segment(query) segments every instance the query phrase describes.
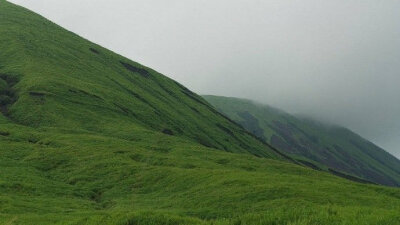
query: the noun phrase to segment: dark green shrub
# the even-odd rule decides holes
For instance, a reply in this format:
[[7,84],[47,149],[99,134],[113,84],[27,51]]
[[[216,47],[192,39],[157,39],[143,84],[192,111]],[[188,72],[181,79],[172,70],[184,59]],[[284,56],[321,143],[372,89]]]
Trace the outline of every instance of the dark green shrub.
[[6,89],[7,85],[7,82],[0,78],[0,92],[5,89]]
[[0,95],[0,105],[7,105],[11,103],[12,101],[12,100],[9,96],[5,95]]

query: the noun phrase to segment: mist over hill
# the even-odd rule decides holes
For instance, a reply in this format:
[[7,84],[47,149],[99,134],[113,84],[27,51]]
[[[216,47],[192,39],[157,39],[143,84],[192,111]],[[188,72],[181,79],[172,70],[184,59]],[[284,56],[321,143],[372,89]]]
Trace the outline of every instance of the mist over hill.
[[197,93],[253,99],[282,109],[293,114],[303,114],[326,122],[348,127],[387,150],[395,156],[400,157],[400,103],[399,79],[400,65],[400,34],[399,1],[351,0],[322,1],[316,0],[294,1],[254,1],[224,0],[201,2],[195,0],[179,1],[116,0],[112,1],[98,0],[95,5],[92,0],[12,0],[17,3],[39,12],[57,23],[78,34],[132,59],[142,62],[178,81]]
[[203,97],[221,112],[240,124],[250,132],[267,142],[273,146],[296,158],[305,159],[327,166],[329,170],[333,169],[366,179],[381,184],[396,186],[400,186],[400,160],[391,155],[384,150],[350,130],[333,124],[328,124],[307,118],[295,116],[289,114],[281,110],[249,100],[234,98],[208,95]]

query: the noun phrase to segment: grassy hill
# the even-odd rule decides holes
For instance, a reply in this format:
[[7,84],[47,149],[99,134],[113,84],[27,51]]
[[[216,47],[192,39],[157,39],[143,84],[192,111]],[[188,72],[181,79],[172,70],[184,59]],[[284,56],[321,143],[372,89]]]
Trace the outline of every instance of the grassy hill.
[[119,137],[128,136],[135,130],[147,129],[190,139],[209,147],[234,152],[249,152],[263,157],[279,158],[278,154],[249,135],[242,129],[222,116],[200,97],[178,83],[148,68],[109,51],[57,26],[41,17],[21,9],[3,1],[1,6],[0,23],[0,75],[2,86],[2,111],[12,121],[19,124],[34,127],[62,127],[66,129],[81,129]]
[[249,100],[215,96],[204,96],[211,104],[260,138],[271,144],[273,146],[297,158],[301,158],[314,161],[333,169],[350,174],[381,184],[395,186],[400,186],[400,161],[396,158],[377,146],[349,130],[338,126],[329,126],[307,119],[301,119],[279,110],[266,105],[257,104]]
[[216,225],[241,224],[301,225],[308,224],[399,224],[400,189],[354,182],[292,163],[280,154],[222,115],[200,97],[174,81],[150,69],[111,52],[59,27],[36,14],[7,2],[0,0],[0,224],[44,225],[49,224],[106,224],[139,225],[212,224]]

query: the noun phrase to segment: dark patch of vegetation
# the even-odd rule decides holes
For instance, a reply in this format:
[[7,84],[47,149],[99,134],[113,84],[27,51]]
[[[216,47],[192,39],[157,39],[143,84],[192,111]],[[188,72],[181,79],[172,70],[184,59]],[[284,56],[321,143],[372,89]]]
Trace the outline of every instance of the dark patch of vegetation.
[[113,153],[119,154],[123,154],[127,153],[127,151],[119,150],[117,151],[116,151]]
[[[54,158],[52,159],[47,158],[43,159],[42,163],[36,167],[39,170],[45,172],[49,171],[54,170],[65,165],[69,162],[67,159],[59,158]],[[30,140],[34,142],[36,141],[32,140]]]
[[8,136],[11,134],[9,132],[5,131],[0,131],[0,135],[3,136]]
[[147,100],[147,99],[143,97],[126,87],[115,80],[113,79],[109,79],[112,81],[117,85],[128,93],[130,94],[139,100],[143,103],[147,105],[151,108],[155,110],[155,112],[159,112],[158,111],[157,107],[156,107],[148,101]]
[[330,168],[329,167],[329,172],[335,175],[352,181],[360,183],[371,184],[376,184],[376,183],[360,178],[343,173]]
[[89,48],[90,51],[96,54],[100,54],[101,53],[97,50],[93,48]]
[[9,105],[10,103],[11,105],[12,99],[10,96],[5,95],[1,95],[0,98],[0,105],[5,106]]
[[172,130],[168,129],[164,129],[163,128],[162,133],[169,135],[174,135],[174,132]]
[[29,93],[30,96],[39,97],[43,97],[47,94],[44,93],[31,91]]
[[306,166],[315,170],[317,170],[321,171],[322,169],[316,165],[308,161],[297,159],[297,161]]
[[30,143],[35,144],[39,142],[39,140],[34,138],[29,138],[28,141]]
[[229,159],[219,159],[216,161],[218,164],[225,165],[229,163]]
[[29,94],[34,100],[36,104],[43,105],[45,103],[46,99],[45,96],[47,95],[44,93],[32,91],[30,91]]
[[218,147],[217,147],[204,138],[199,136],[198,135],[195,139],[198,143],[204,146],[209,148],[213,148],[218,149]]
[[190,169],[194,169],[197,167],[193,164],[189,163],[184,163],[186,164],[183,164],[181,168]]
[[195,108],[190,106],[189,106],[193,111],[199,114],[201,113]]
[[134,73],[137,73],[143,77],[147,78],[150,77],[150,73],[145,69],[137,67],[125,62],[121,61],[119,62],[128,70]]
[[130,154],[130,158],[135,161],[140,162],[143,160],[144,156],[141,154],[136,153],[131,155]]
[[156,79],[153,79],[155,83],[157,83],[158,86],[164,91],[168,94],[177,99],[178,100],[180,99],[177,97],[176,93],[164,85]]
[[231,130],[218,123],[215,125],[218,127],[223,131],[229,135],[235,138],[236,140],[237,138]]
[[99,190],[95,189],[95,191],[94,189],[90,195],[90,199],[95,202],[98,203],[100,203],[102,198],[103,192]]
[[0,79],[1,79],[6,82],[8,87],[12,87],[16,85],[19,81],[19,78],[16,76],[15,75],[3,74],[0,73]]
[[100,100],[104,100],[103,98],[95,94],[90,93],[84,90],[76,89],[69,89],[70,92],[77,94],[81,94],[95,98]]
[[19,79],[15,76],[10,75],[6,74],[0,74],[0,112],[4,114],[2,115],[8,116],[8,110],[11,105],[17,100],[16,92],[14,88],[14,86],[18,83]]
[[128,108],[127,108],[116,103],[113,103],[114,105],[115,106],[123,112],[129,116],[135,117],[136,118],[137,116],[133,111]]

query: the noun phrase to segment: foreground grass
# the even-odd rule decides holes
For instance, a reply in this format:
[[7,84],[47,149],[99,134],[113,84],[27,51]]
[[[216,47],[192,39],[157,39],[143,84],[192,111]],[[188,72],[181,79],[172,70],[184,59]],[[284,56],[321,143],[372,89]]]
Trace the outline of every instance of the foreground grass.
[[149,131],[133,132],[130,137],[122,138],[108,137],[84,131],[79,132],[50,128],[35,129],[3,122],[0,130],[8,136],[0,136],[1,149],[0,158],[0,216],[2,224],[283,224],[399,224],[400,191],[394,188],[356,183],[289,163],[242,154],[230,153],[204,147],[188,140]]

